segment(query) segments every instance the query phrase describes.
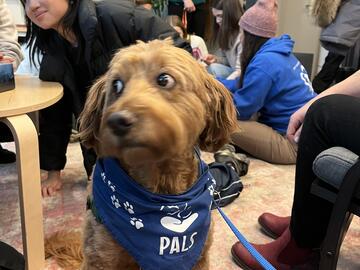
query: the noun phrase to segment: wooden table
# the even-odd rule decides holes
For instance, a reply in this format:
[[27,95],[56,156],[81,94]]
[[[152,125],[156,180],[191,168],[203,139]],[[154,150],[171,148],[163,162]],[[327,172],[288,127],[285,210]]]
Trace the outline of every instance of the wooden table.
[[27,113],[34,112],[47,107],[55,103],[60,100],[63,94],[63,88],[59,83],[47,82],[43,82],[36,77],[26,76],[15,76],[16,89],[0,93],[0,121],[4,122],[11,130],[16,146],[16,153],[19,187],[20,208],[22,229],[23,247],[26,265],[26,269],[31,270],[39,270],[44,268],[45,257],[44,254],[44,238],[41,187],[38,140],[38,135],[34,125]]

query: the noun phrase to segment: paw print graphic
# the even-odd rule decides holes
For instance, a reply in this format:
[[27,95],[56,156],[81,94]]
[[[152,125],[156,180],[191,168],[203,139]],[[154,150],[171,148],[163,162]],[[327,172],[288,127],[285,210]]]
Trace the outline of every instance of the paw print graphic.
[[144,227],[144,224],[143,224],[141,219],[133,218],[131,218],[130,221],[131,225],[135,226],[138,230]]
[[123,202],[124,207],[130,214],[134,214],[135,213],[133,209],[133,207],[127,200],[124,204]]
[[121,204],[120,204],[118,199],[117,199],[115,195],[113,195],[111,196],[112,204],[117,208],[121,207]]
[[103,181],[104,183],[106,179],[106,176],[104,172],[101,173],[101,177]]
[[115,192],[115,190],[116,190],[114,185],[113,185],[111,181],[108,181],[108,185],[113,192]]

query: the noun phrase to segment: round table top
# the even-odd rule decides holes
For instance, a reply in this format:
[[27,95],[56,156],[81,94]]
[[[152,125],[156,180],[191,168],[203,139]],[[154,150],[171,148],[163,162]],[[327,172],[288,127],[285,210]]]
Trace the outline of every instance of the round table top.
[[49,106],[55,103],[60,100],[63,94],[63,88],[61,84],[54,82],[49,82],[41,81],[38,77],[22,75],[15,75],[15,89],[3,92],[0,93],[0,117],[5,117],[23,114],[40,110]]

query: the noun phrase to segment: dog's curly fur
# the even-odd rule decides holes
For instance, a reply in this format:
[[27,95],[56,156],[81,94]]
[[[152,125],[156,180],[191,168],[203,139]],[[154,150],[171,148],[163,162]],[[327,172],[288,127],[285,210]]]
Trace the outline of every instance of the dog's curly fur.
[[[140,42],[117,53],[111,62],[108,72],[97,81],[90,90],[84,109],[80,117],[80,137],[86,146],[95,148],[99,157],[114,156],[133,179],[152,192],[166,194],[178,194],[187,190],[197,179],[198,160],[194,156],[194,146],[198,145],[201,150],[214,152],[229,141],[230,134],[238,128],[235,110],[230,92],[208,74],[205,69],[185,51],[170,44],[170,40],[161,41],[156,40],[146,43]],[[84,258],[82,269],[109,269],[139,270],[139,267],[135,261],[111,236],[104,226],[96,221],[92,213],[88,210],[84,232],[83,252]],[[209,269],[208,251],[212,237],[211,228],[201,258],[193,269],[200,270]],[[109,118],[118,114],[125,118],[126,130],[119,132],[109,125]],[[118,89],[120,80],[123,86]]]

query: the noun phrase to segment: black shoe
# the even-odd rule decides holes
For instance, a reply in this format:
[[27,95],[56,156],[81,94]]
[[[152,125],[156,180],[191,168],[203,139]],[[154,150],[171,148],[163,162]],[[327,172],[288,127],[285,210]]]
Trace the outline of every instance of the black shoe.
[[250,161],[245,154],[236,153],[235,150],[234,146],[229,144],[226,144],[218,151],[214,154],[214,157],[215,161],[220,163],[224,163],[233,168],[239,176],[243,176],[247,174],[250,162]]
[[1,147],[1,144],[0,147],[0,164],[4,164],[13,163],[16,161],[16,157],[15,153],[12,152],[8,150]]

